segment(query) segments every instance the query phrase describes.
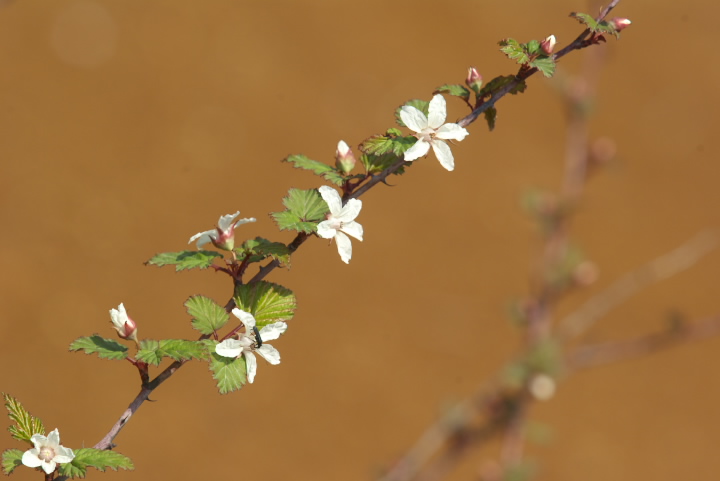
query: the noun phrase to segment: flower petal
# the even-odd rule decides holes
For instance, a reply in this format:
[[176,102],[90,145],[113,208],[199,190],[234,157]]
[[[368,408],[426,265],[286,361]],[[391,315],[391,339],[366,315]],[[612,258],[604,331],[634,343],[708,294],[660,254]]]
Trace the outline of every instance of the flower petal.
[[329,220],[325,220],[327,221],[320,222],[317,227],[317,233],[320,237],[328,239],[335,237],[337,230],[332,226],[336,224]]
[[32,448],[24,452],[22,458],[21,457],[22,464],[28,467],[33,468],[39,467],[42,463],[38,456],[39,450],[35,448]]
[[358,199],[349,199],[338,216],[335,216],[335,219],[340,221],[344,223],[348,223],[353,221],[359,214],[361,210],[362,206],[362,201]]
[[240,225],[247,223],[256,222],[256,218],[250,217],[252,218],[244,218],[239,220],[234,224],[233,229],[239,226]]
[[234,308],[232,311],[232,314],[242,321],[246,328],[252,330],[256,323],[256,321],[253,315],[249,313],[238,308]]
[[241,213],[238,210],[235,214],[231,214],[225,215],[220,217],[218,223],[218,227],[221,231],[226,232],[230,229],[233,224],[234,219]]
[[409,106],[403,106],[400,111],[400,117],[404,124],[411,130],[415,132],[419,132],[428,127],[428,120],[424,113],[415,107]]
[[404,153],[404,161],[412,161],[417,159],[427,154],[430,148],[430,144],[420,138],[413,146]]
[[125,323],[129,320],[123,303],[118,306],[118,309],[112,309],[109,311],[111,318],[112,325],[117,328],[124,329]]
[[215,352],[219,355],[223,357],[231,358],[235,358],[239,356],[243,351],[244,345],[239,340],[233,339],[227,339],[215,345]]
[[345,233],[361,241],[363,240],[363,230],[362,225],[354,221],[343,225],[344,226],[340,229]]
[[434,153],[443,167],[449,171],[454,170],[454,158],[450,148],[443,140],[437,140],[432,143]]
[[49,447],[56,448],[60,443],[60,438],[58,429],[56,428],[48,434],[47,438],[47,442],[44,444],[47,446],[51,446]]
[[436,133],[435,137],[439,139],[449,139],[461,141],[470,133],[464,128],[455,123],[448,123],[439,128]]
[[257,352],[271,364],[276,365],[280,363],[280,354],[278,350],[272,346],[267,344],[263,344],[256,352]]
[[188,244],[192,243],[193,241],[198,240],[196,245],[199,250],[203,245],[210,243],[210,242],[218,237],[217,230],[211,230],[203,232],[194,235],[189,239]]
[[276,323],[269,324],[260,329],[259,332],[262,340],[265,341],[276,340],[282,334],[287,330],[287,324],[284,322],[274,322]]
[[72,449],[62,446],[58,446],[56,449],[56,454],[52,460],[58,463],[69,463],[74,459],[75,455]]
[[342,208],[342,204],[340,196],[337,191],[333,188],[328,186],[321,186],[318,190],[323,200],[327,203],[331,213],[333,216],[337,216],[341,214]]
[[54,472],[56,468],[56,464],[54,460],[49,460],[51,461],[43,461],[41,466],[44,471],[48,474],[52,473]]
[[441,126],[445,122],[446,118],[446,102],[443,96],[437,93],[432,99],[429,104],[428,126],[434,129],[436,129]]
[[347,264],[351,258],[352,254],[352,245],[350,239],[343,232],[338,232],[335,237],[335,241],[337,245],[338,253],[340,254],[341,260]]
[[244,355],[246,362],[246,366],[247,378],[249,383],[253,383],[256,375],[257,369],[257,362],[256,358],[252,352],[246,351]]

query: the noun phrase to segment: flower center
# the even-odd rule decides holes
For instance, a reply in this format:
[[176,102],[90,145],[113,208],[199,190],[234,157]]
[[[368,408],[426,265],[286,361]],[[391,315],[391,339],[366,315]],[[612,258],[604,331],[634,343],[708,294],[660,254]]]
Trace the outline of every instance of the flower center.
[[38,458],[42,460],[43,461],[50,461],[55,457],[55,453],[54,449],[48,446],[43,446],[39,451]]
[[416,137],[420,140],[422,140],[426,142],[431,143],[436,133],[434,128],[428,127],[417,133]]

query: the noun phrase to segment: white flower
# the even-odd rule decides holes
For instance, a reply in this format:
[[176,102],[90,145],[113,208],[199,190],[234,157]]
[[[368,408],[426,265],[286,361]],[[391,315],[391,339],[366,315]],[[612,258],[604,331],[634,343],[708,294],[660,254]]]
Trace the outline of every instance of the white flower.
[[58,429],[55,429],[46,436],[39,434],[35,434],[30,438],[35,447],[30,449],[23,454],[22,459],[22,463],[26,466],[33,468],[40,467],[48,474],[54,472],[57,464],[71,462],[75,456],[72,449],[61,446]]
[[427,118],[424,113],[412,106],[402,106],[400,114],[403,123],[411,130],[416,132],[415,136],[419,139],[413,146],[404,153],[404,161],[412,161],[427,154],[431,146],[436,156],[444,168],[450,171],[454,170],[454,160],[451,150],[445,140],[462,140],[469,134],[467,130],[455,123],[442,124],[446,121],[446,102],[442,95],[436,94],[429,103],[429,114]]
[[118,309],[112,309],[109,311],[111,318],[111,322],[121,338],[133,340],[137,342],[137,328],[136,324],[127,314],[122,302],[118,307]]
[[345,234],[352,236],[361,241],[363,240],[363,229],[361,225],[353,220],[358,216],[362,206],[362,201],[355,199],[350,199],[343,207],[341,199],[336,190],[328,186],[323,186],[318,189],[320,194],[328,205],[330,213],[325,221],[319,223],[317,227],[317,233],[320,237],[328,239],[334,238],[340,255],[343,262],[348,263],[352,255],[352,245],[350,240]]
[[196,240],[198,250],[204,245],[211,242],[216,247],[227,250],[232,250],[234,246],[234,229],[238,226],[247,223],[256,221],[256,218],[247,218],[241,219],[236,222],[233,220],[241,213],[238,211],[234,214],[229,214],[220,217],[216,229],[198,233],[194,235],[190,238],[188,244]]
[[222,357],[235,358],[243,355],[246,361],[247,375],[248,382],[253,383],[257,369],[257,362],[254,352],[258,353],[272,365],[280,364],[280,352],[272,346],[265,343],[265,341],[278,339],[287,329],[287,324],[283,322],[277,322],[264,326],[259,331],[259,340],[256,336],[255,327],[256,321],[252,314],[236,308],[231,312],[241,320],[245,327],[245,332],[239,335],[239,339],[226,339],[215,346],[215,352]]

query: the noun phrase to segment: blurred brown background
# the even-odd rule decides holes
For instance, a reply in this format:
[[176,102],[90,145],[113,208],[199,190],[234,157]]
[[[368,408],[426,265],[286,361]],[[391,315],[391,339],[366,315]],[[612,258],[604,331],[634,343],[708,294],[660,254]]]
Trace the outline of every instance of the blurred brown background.
[[[475,65],[487,79],[516,70],[497,50],[495,42],[509,35],[523,41],[554,33],[562,46],[581,30],[566,14],[587,8],[583,1],[255,1],[39,1],[4,1],[0,13],[0,124],[1,196],[0,389],[17,397],[51,429],[58,427],[67,447],[92,446],[108,430],[138,391],[138,376],[129,365],[66,352],[71,339],[96,332],[112,337],[107,310],[124,302],[144,338],[194,337],[182,304],[189,295],[201,293],[224,303],[231,292],[226,277],[208,271],[180,273],[142,266],[155,252],[185,249],[188,237],[236,210],[260,220],[239,230],[239,239],[259,235],[288,242],[290,233],[278,234],[266,213],[281,209],[281,198],[289,187],[314,188],[319,181],[278,161],[292,152],[331,162],[339,138],[353,145],[393,125],[393,109],[410,98],[429,99],[435,86],[464,80],[466,66]],[[500,101],[497,130],[490,135],[480,122],[471,126],[471,135],[454,149],[458,168],[449,174],[431,157],[364,197],[365,243],[355,243],[351,265],[343,265],[334,247],[314,239],[293,256],[293,268],[270,277],[296,291],[300,307],[287,335],[274,343],[284,358],[279,367],[260,362],[256,384],[221,398],[204,364],[189,364],[152,396],[117,439],[118,450],[135,460],[137,471],[110,475],[114,479],[150,479],[367,480],[407,449],[448,404],[469,394],[517,352],[519,336],[506,317],[507,303],[528,291],[528,274],[538,254],[539,237],[517,202],[530,187],[557,189],[561,176],[564,143],[563,110],[550,83],[533,76],[527,93]],[[601,270],[597,285],[560,306],[565,313],[620,276],[720,221],[717,160],[713,143],[718,124],[720,70],[714,53],[716,4],[695,0],[682,2],[623,0],[615,14],[634,20],[619,42],[609,40],[592,132],[616,139],[620,158],[590,185],[573,234]],[[720,387],[717,374],[719,338],[570,377],[553,400],[534,408],[533,419],[550,427],[553,441],[529,451],[540,467],[538,480],[716,480],[720,469]],[[671,309],[695,318],[719,313],[720,254],[714,252],[695,268],[645,290],[609,315],[587,337],[594,341],[618,339],[659,328]],[[480,465],[497,454],[489,449],[461,466],[451,479],[474,479]],[[576,72],[583,54],[573,54],[561,62],[562,73]],[[451,119],[466,114],[459,102],[449,102]],[[15,479],[36,479],[40,475],[19,468]],[[2,448],[22,446],[6,437]]]

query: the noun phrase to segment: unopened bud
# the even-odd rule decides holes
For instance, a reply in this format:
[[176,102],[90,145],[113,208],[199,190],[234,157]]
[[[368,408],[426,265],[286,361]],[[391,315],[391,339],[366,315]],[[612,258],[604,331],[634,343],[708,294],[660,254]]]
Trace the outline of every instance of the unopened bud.
[[111,322],[119,337],[137,342],[137,326],[135,322],[128,317],[123,302],[118,307],[118,309],[110,309]]
[[552,55],[554,47],[556,43],[556,40],[554,35],[550,35],[544,40],[540,42],[540,46],[543,51],[548,55]]
[[356,160],[353,153],[347,144],[342,140],[338,142],[336,154],[336,165],[339,170],[346,174],[352,171],[356,164]]
[[632,22],[629,19],[616,17],[609,20],[609,23],[614,26],[614,28],[618,31],[620,31],[627,27],[631,25]]
[[479,73],[475,67],[470,67],[465,81],[466,85],[472,89],[476,94],[481,89],[483,82],[482,76]]
[[538,374],[531,379],[528,386],[528,389],[534,398],[540,401],[546,401],[552,398],[556,391],[556,383],[553,378],[545,374]]

